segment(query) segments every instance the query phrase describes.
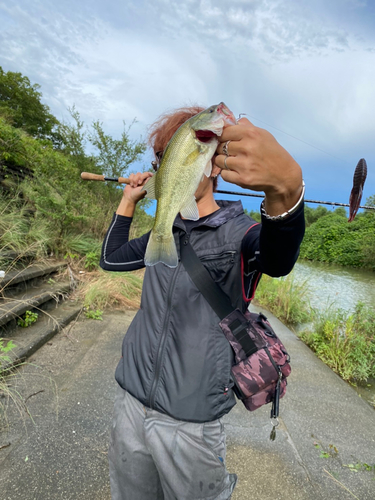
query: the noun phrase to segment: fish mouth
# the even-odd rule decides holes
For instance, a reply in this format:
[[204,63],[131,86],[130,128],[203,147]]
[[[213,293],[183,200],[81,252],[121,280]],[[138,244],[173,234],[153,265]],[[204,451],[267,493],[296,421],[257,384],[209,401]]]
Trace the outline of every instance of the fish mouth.
[[217,111],[222,115],[226,123],[230,124],[231,125],[236,125],[237,121],[233,113],[224,103],[225,102],[221,102],[217,107]]
[[196,131],[195,132],[196,138],[201,142],[205,143],[209,142],[212,138],[216,138],[217,136],[218,135],[209,130],[198,130]]

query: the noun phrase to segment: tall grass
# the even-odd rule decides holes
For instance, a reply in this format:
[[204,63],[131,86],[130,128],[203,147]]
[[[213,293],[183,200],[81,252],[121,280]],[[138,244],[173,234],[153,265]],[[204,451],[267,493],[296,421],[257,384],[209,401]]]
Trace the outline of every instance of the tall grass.
[[[32,254],[36,257],[43,257],[47,254],[50,244],[52,235],[50,226],[41,220],[36,220],[30,212],[30,206],[26,203],[20,202],[16,202],[12,199],[8,199],[5,197],[0,197],[0,250],[1,254],[8,252],[16,252],[21,258],[26,255]],[[0,264],[4,264],[4,257],[0,256]]]
[[103,310],[107,308],[117,309],[122,308],[138,308],[140,305],[140,301],[143,279],[143,272],[141,271],[123,273],[113,272],[105,272],[100,270],[92,273],[86,278],[87,282],[83,284],[78,291],[78,295],[83,299],[85,307],[94,310],[98,309]]
[[353,382],[363,382],[370,378],[375,378],[375,312],[364,304],[358,303],[353,314],[342,310],[334,310],[330,308],[322,312],[316,312],[312,328],[299,333],[301,339],[316,353],[319,358],[345,380]]
[[11,352],[16,346],[11,340],[6,340],[0,337],[0,432],[4,431],[8,426],[7,409],[10,401],[12,401],[17,409],[22,412],[26,409],[22,398],[17,390],[14,386],[14,380],[15,376],[14,371],[5,373],[3,368],[12,361]]
[[280,278],[272,278],[266,275],[263,275],[256,291],[254,302],[259,305],[263,306],[269,310],[282,321],[290,325],[294,325],[306,322],[311,319],[312,313],[309,303],[309,299],[307,282],[296,283],[292,273],[286,277]]

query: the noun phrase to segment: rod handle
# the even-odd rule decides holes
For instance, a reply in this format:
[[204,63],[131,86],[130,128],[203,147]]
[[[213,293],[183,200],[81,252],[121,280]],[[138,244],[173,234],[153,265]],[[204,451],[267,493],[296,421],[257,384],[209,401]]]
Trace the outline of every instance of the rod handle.
[[125,184],[129,184],[130,182],[129,178],[119,177],[118,179],[118,183]]
[[124,177],[112,178],[105,177],[104,175],[90,173],[88,172],[82,172],[80,177],[84,180],[101,181],[110,181],[117,182],[123,184],[129,184],[129,179]]
[[85,180],[104,181],[104,175],[95,174],[87,172],[83,172],[81,173],[81,177],[84,181]]

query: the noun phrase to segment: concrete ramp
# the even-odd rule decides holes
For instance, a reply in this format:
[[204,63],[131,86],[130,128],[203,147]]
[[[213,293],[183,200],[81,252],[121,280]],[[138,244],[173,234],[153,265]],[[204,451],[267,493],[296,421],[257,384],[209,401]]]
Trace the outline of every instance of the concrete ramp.
[[[115,390],[114,371],[120,356],[122,339],[134,315],[133,310],[104,314],[103,321],[88,320],[82,316],[75,324],[60,332],[36,352],[12,380],[12,387],[25,398],[32,419],[21,404],[18,410],[12,402],[7,407],[8,427],[0,432],[0,500],[110,500],[107,458],[109,433]],[[345,383],[328,368],[288,329],[270,314],[263,310],[289,351],[292,362],[292,373],[286,396],[280,402],[280,424],[275,442],[268,440],[271,428],[268,405],[250,414],[240,402],[224,419],[228,436],[227,468],[238,475],[239,481],[231,500],[344,500],[348,499],[375,500],[375,472],[363,470],[354,473],[347,465],[375,464],[375,411],[357,395],[354,389]]]

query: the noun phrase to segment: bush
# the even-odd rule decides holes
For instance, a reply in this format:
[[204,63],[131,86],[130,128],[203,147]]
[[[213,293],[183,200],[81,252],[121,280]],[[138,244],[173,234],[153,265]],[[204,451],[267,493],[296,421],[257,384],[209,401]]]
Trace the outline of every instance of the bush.
[[[349,224],[347,220],[343,209],[338,209],[320,217],[307,228],[304,239],[301,246],[300,257],[305,259],[330,263],[335,263],[343,266],[360,267],[370,268],[375,270],[375,213],[370,213],[370,211],[357,215],[354,221]],[[310,220],[314,220],[313,214],[309,210],[308,213]]]
[[301,332],[300,337],[316,354],[324,362],[346,381],[357,382],[362,382],[371,377],[375,377],[375,312],[360,303],[356,307],[354,314],[350,314],[342,310],[334,310],[328,309],[321,313],[316,313],[312,330]]

